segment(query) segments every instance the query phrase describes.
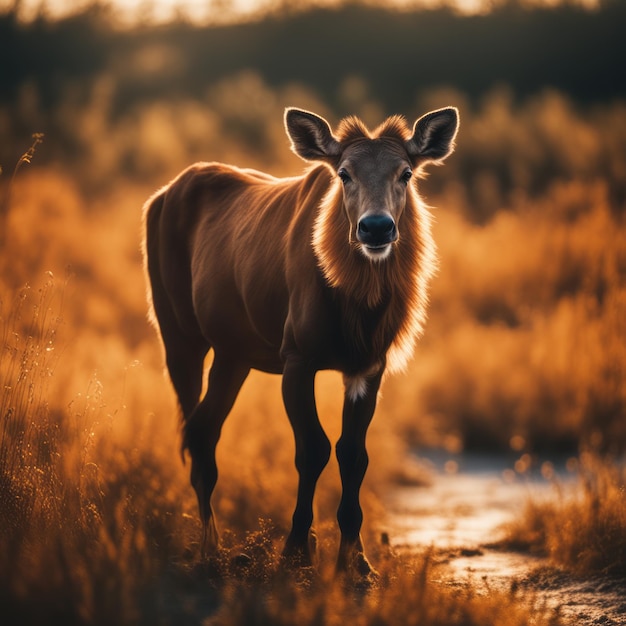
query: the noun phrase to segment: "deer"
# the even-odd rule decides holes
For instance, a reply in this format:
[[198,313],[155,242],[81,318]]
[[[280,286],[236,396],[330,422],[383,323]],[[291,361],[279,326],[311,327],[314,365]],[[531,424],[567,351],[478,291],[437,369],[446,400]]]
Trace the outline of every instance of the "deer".
[[[429,211],[419,194],[417,182],[427,164],[441,164],[453,151],[459,123],[458,109],[448,107],[425,113],[410,127],[403,116],[392,116],[371,131],[356,117],[344,118],[334,130],[324,118],[307,110],[287,108],[283,119],[293,152],[310,165],[301,176],[284,178],[216,162],[202,162],[191,165],[149,199],[144,206],[145,239],[143,247],[152,319],[162,341],[167,369],[182,413],[182,448],[191,458],[191,483],[196,493],[203,530],[203,554],[210,556],[218,552],[219,539],[211,500],[218,476],[215,452],[223,425],[251,369],[281,375],[282,400],[295,438],[295,465],[298,475],[296,504],[282,554],[286,562],[308,568],[313,562],[311,534],[315,487],[333,449],[317,414],[314,384],[317,371],[334,370],[342,375],[345,389],[341,433],[335,447],[343,490],[336,515],[341,536],[335,570],[364,580],[376,574],[365,553],[361,532],[363,516],[359,495],[368,464],[366,434],[374,414],[383,375],[404,370],[424,329],[429,284],[437,264]],[[214,352],[203,397],[204,361],[210,350]]]

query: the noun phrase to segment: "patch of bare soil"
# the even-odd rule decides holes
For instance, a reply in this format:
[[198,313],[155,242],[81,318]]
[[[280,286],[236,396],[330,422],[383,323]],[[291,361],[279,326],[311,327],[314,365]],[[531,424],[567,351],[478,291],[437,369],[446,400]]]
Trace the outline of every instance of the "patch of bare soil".
[[[535,596],[538,602],[558,610],[562,616],[581,626],[609,626],[626,625],[626,581],[600,577],[582,580],[569,575],[539,556],[502,550],[495,547],[502,538],[504,525],[522,514],[527,499],[556,497],[554,486],[537,472],[526,471],[522,474],[514,470],[516,459],[482,456],[450,456],[434,454],[426,461],[432,468],[433,483],[425,487],[400,486],[389,495],[387,503],[389,514],[386,528],[392,548],[398,551],[418,552],[430,547],[434,559],[445,566],[441,571],[441,584],[463,586],[469,583],[480,592],[488,593],[494,589],[524,590]],[[563,471],[560,480],[561,491],[575,488],[575,481]]]

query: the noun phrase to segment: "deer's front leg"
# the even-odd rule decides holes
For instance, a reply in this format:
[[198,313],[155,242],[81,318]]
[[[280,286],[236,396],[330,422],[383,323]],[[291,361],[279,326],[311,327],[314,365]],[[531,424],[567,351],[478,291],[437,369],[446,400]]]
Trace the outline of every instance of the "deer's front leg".
[[365,555],[360,533],[363,517],[360,501],[360,489],[368,464],[368,457],[366,449],[366,434],[374,413],[383,370],[370,377],[357,379],[345,378],[346,389],[342,422],[342,433],[336,447],[336,452],[339,465],[342,484],[342,495],[337,515],[341,534],[341,540],[337,564],[337,572],[344,572],[353,579],[362,580],[375,576],[375,572],[369,563]]
[[282,382],[282,390],[285,407],[294,433],[296,453],[295,460],[299,478],[297,501],[292,520],[292,527],[282,555],[294,564],[307,567],[313,564],[309,546],[309,533],[313,519],[313,498],[318,478],[330,458],[331,445],[321,426],[316,409],[314,390],[315,371],[301,359],[291,358],[286,361]]

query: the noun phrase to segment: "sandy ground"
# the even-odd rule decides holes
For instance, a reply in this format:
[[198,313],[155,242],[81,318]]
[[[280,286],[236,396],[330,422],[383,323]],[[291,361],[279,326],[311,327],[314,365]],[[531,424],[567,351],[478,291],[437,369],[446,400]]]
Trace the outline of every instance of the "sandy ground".
[[[431,467],[433,478],[432,484],[426,487],[404,486],[397,489],[387,498],[390,546],[398,551],[418,551],[431,546],[436,559],[446,564],[444,584],[462,585],[470,581],[487,592],[494,588],[522,587],[536,595],[538,601],[559,609],[563,616],[582,626],[601,625],[605,626],[626,625],[626,590],[623,583],[601,578],[587,580],[573,579],[543,559],[529,555],[500,551],[489,547],[501,538],[503,525],[521,514],[528,498],[554,498],[554,486],[542,477],[540,471],[530,471],[521,475],[514,471],[515,458],[480,456],[455,456],[433,453],[419,458]],[[575,480],[565,471],[563,463],[555,463],[562,489],[575,489]]]

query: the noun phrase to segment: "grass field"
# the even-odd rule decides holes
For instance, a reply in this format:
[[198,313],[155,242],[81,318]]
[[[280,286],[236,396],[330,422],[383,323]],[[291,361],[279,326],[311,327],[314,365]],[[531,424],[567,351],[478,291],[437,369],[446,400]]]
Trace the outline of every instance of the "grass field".
[[[270,409],[264,412],[262,388],[249,390],[243,401],[255,408],[252,420],[236,415],[237,429],[226,434],[220,461],[226,484],[218,490],[217,507],[226,531],[220,559],[207,564],[199,560],[199,524],[185,471],[179,459],[175,421],[160,420],[146,410],[131,414],[132,392],[123,393],[124,404],[111,404],[101,382],[94,376],[68,405],[58,408],[56,387],[68,365],[70,344],[57,335],[64,325],[65,288],[49,276],[40,289],[19,291],[17,301],[3,313],[3,379],[0,472],[0,537],[5,548],[0,555],[0,600],[6,624],[41,623],[88,624],[134,623],[279,624],[414,624],[483,625],[561,624],[559,617],[519,592],[482,594],[468,586],[463,592],[432,581],[441,577],[427,555],[399,558],[370,531],[367,537],[381,575],[379,585],[367,592],[347,587],[333,577],[332,556],[337,549],[332,516],[338,498],[336,484],[325,484],[318,502],[319,570],[294,573],[285,570],[278,557],[288,520],[286,496],[295,490],[291,461],[293,455],[284,423],[274,427]],[[380,519],[382,512],[373,487],[366,497],[370,515]],[[395,466],[379,465],[376,482]]]

